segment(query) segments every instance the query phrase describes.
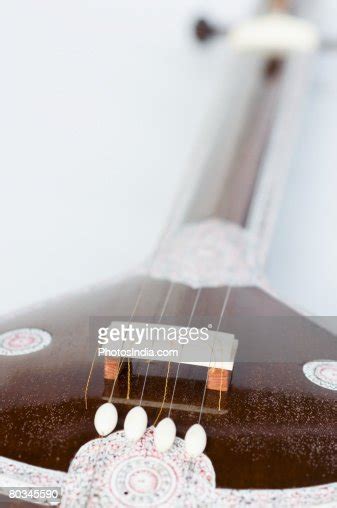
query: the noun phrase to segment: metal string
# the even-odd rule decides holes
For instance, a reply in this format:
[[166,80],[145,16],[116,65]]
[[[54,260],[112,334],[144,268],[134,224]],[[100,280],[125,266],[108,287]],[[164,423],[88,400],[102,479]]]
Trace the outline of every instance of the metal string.
[[[198,424],[200,424],[203,409],[204,405],[207,388],[208,379],[209,373],[209,369],[211,364],[214,346],[216,337],[214,337],[210,358],[209,364],[207,370],[206,378],[203,393],[202,400],[200,408],[198,420]],[[216,331],[219,331],[225,310],[226,309],[231,289],[230,285],[227,289],[226,293],[220,314],[218,322],[216,329]],[[193,459],[191,458],[188,468],[188,473],[186,474],[190,474],[192,471],[194,463]]]
[[[173,401],[177,383],[181,362],[179,362],[177,368],[174,383],[170,404],[168,415],[169,418],[171,414]],[[190,327],[191,322],[198,302],[201,292],[201,288],[198,288],[196,296],[193,305],[189,318],[188,322],[187,327]],[[181,350],[182,353],[185,344],[183,344]]]
[[[204,406],[205,398],[207,390],[208,379],[209,375],[209,371],[212,359],[213,352],[216,338],[216,336],[215,335],[213,342],[213,343],[209,364],[207,370],[206,378],[203,393],[198,420],[198,423],[200,423],[203,410]],[[230,293],[231,289],[230,285],[227,289],[222,308],[216,329],[216,331],[219,331],[220,327],[223,317],[229,298]]]
[[[216,329],[216,331],[220,331],[219,330],[227,304],[231,290],[231,287],[228,287],[226,293],[220,314]],[[168,417],[171,415],[173,402],[180,369],[181,362],[179,362],[177,367],[171,399],[169,408]],[[200,408],[198,423],[200,423],[202,413],[207,389],[208,377],[209,373],[209,366],[207,370],[207,377],[206,377],[202,400]],[[187,326],[190,327],[194,313],[201,293],[201,288],[199,288],[197,292]],[[210,355],[209,365],[210,366],[212,358],[215,341],[214,337],[212,349]],[[184,346],[183,344],[181,351],[183,350]]]
[[[164,303],[162,307],[158,323],[159,324],[161,323],[169,301],[173,288],[173,284],[171,281],[168,289]],[[148,360],[148,362],[144,380],[140,399],[139,404],[141,406],[144,394],[145,387],[148,375],[150,365],[152,360]]]
[[[153,267],[157,258],[159,252],[169,228],[167,225],[163,230],[161,234],[160,239],[155,250],[150,262],[148,272],[150,274]],[[96,359],[98,350],[98,346],[94,353],[85,388],[85,406],[87,410],[87,396],[91,377]],[[131,314],[129,318],[129,323],[131,322],[134,316],[140,300],[144,292],[145,286],[147,281],[144,279],[140,288],[135,305]],[[112,389],[112,393],[110,394],[109,401],[111,401],[116,382],[119,375],[124,358],[122,358]],[[173,211],[170,215],[174,215]],[[175,206],[171,209],[174,210]],[[168,225],[170,222],[168,220]]]
[[[134,317],[139,304],[141,298],[144,292],[145,286],[145,281],[144,281],[139,292],[134,306],[131,314],[129,318],[129,324],[130,324]],[[123,356],[119,363],[119,368],[116,376],[114,380],[112,388],[108,402],[112,403],[111,402],[113,395],[116,383],[123,363],[125,358]]]
[[[218,411],[222,410],[221,409],[222,392],[223,380],[223,370],[221,367],[220,372],[220,384],[218,402]],[[223,353],[223,345],[222,341],[220,341],[221,357],[224,358]]]
[[98,345],[97,347],[92,360],[91,365],[89,372],[89,373],[85,387],[84,396],[85,404],[85,408],[87,411],[88,407],[88,400],[87,402],[88,396],[88,391],[91,378],[97,354],[98,349]]
[[[94,480],[94,476],[96,473],[96,469],[99,456],[101,452],[101,444],[104,440],[100,437],[100,442],[98,446],[98,450],[95,456],[93,472],[92,473],[89,485],[90,492],[89,497],[89,501],[91,497],[91,488]],[[145,285],[144,281],[138,295],[138,296],[132,312],[128,321],[131,322],[134,316],[139,304],[142,295],[144,291]],[[169,298],[173,288],[173,283],[171,282],[162,308],[159,320],[161,321],[165,310],[168,303]],[[112,388],[108,402],[111,403],[114,391],[115,386],[119,375],[124,358],[124,356],[120,361],[117,374],[113,384]],[[85,395],[87,396],[87,392],[97,353],[98,348],[96,348],[95,354],[93,358],[86,387]],[[144,381],[142,393],[139,406],[141,404],[142,400],[145,386],[146,379]],[[150,362],[149,360],[147,367],[146,374],[146,378],[149,369]],[[106,452],[103,451],[103,455],[106,456]],[[86,400],[86,409],[87,407],[87,397]]]

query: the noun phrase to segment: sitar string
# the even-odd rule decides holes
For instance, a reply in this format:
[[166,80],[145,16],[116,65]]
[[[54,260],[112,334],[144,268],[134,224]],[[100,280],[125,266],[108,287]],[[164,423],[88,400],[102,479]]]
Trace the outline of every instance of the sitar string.
[[85,387],[84,395],[85,403],[85,409],[87,410],[88,408],[88,404],[87,399],[89,386],[96,358],[97,355],[98,347],[97,347],[94,354],[89,372],[89,373]]
[[[216,339],[216,335],[213,341],[213,345],[207,370],[206,378],[204,387],[203,392],[202,400],[199,413],[198,421],[199,425],[201,420],[207,389],[208,380],[210,367],[212,359],[213,352]],[[224,314],[229,298],[229,296],[231,291],[231,287],[230,285],[227,289],[223,304],[218,322],[216,329],[216,331],[219,331]],[[221,391],[221,386],[220,389]]]
[[[203,392],[203,395],[200,409],[198,423],[200,423],[202,413],[204,404],[207,387],[209,371],[209,367],[211,362],[215,341],[214,337],[213,346],[210,355],[209,365],[207,371],[207,375]],[[228,301],[231,290],[230,285],[227,289],[218,321],[216,331],[219,331],[223,317]],[[174,398],[175,393],[180,370],[180,366],[182,362],[179,362],[177,368],[174,383],[170,404],[169,408],[168,417],[172,416],[171,415]],[[191,313],[190,314],[188,324],[188,328],[191,324],[194,314],[201,292],[202,288],[198,288],[197,294],[195,298]],[[183,350],[184,346],[183,344],[181,351]]]
[[[180,369],[180,366],[182,362],[180,361],[177,366],[172,394],[169,409],[168,416],[169,418],[171,414],[174,397],[177,383]],[[188,322],[187,327],[190,327],[191,322],[195,312],[196,307],[200,297],[201,291],[202,288],[198,288],[197,292],[189,318]],[[185,344],[183,344],[180,353],[181,354],[184,348]]]
[[[202,414],[204,406],[205,398],[207,390],[208,379],[209,375],[209,371],[212,359],[214,347],[216,339],[215,335],[213,342],[212,349],[210,355],[209,365],[208,365],[205,383],[203,393],[202,400],[200,408],[198,420],[198,424],[200,424]],[[216,330],[217,331],[219,331],[224,314],[229,298],[231,290],[231,286],[228,286],[227,289],[222,307],[217,325]],[[194,463],[193,459],[192,461],[191,459],[188,469],[189,474],[192,470]]]
[[[169,301],[173,288],[173,282],[170,282],[170,283],[161,311],[158,321],[158,325],[159,324],[161,323]],[[146,383],[151,362],[151,360],[148,360],[146,371],[142,388],[141,396],[139,401],[139,405],[141,406],[143,399],[145,388]]]
[[[223,380],[223,370],[221,367],[220,372],[220,384],[218,402],[218,411],[222,410],[221,409],[222,392]],[[221,356],[223,359],[223,351],[222,340],[220,344],[221,352]]]
[[[166,234],[167,234],[168,227],[166,226],[163,230],[161,234],[160,239],[149,264],[148,274],[149,276],[154,265]],[[84,398],[85,396],[85,406],[87,410],[87,397],[90,381],[97,355],[98,347],[95,350],[92,360],[91,366],[89,370],[89,373],[85,387]],[[129,323],[131,322],[134,316],[138,306],[140,300],[145,288],[147,280],[144,278],[138,294],[136,302],[132,312],[129,318]],[[124,361],[124,356],[120,363],[121,363],[118,370],[112,390],[114,390],[115,384],[121,369],[121,367]],[[129,393],[130,373],[130,367],[128,370],[128,391]],[[112,395],[110,393],[109,402],[112,398]],[[168,225],[170,222],[168,220]],[[174,206],[172,209],[174,210]]]
[[[174,205],[181,203],[181,197],[186,195],[185,190],[183,187],[182,190],[176,197],[173,204],[167,223],[161,231],[159,241],[151,259],[149,264],[148,273],[149,276],[154,265],[161,248],[164,240],[166,236],[170,231],[170,224],[177,221],[176,213],[176,209],[179,207]],[[144,290],[146,280],[144,280],[138,295],[137,301],[138,302]],[[92,365],[90,370],[92,372],[96,357],[98,348],[97,349],[94,354]],[[86,388],[87,392],[88,390],[91,374],[89,371],[89,374]],[[120,372],[120,367],[117,374],[116,380]],[[108,401],[111,401],[112,396],[111,394]],[[130,317],[129,321],[131,321],[133,317]],[[136,313],[135,312],[135,308],[132,314]],[[123,357],[122,362],[123,364],[124,359]],[[138,303],[137,302],[136,307],[137,307]],[[128,372],[130,373],[130,369]],[[113,388],[114,391],[114,385]]]
[[127,392],[126,399],[128,400],[130,399],[131,383],[131,362],[129,357],[128,356],[127,365]]
[[[91,494],[91,487],[93,483],[97,465],[99,455],[101,452],[101,444],[103,443],[103,439],[100,439],[98,446],[98,450],[95,456],[93,471],[91,477],[90,485],[89,490],[90,488],[89,501]],[[164,303],[162,307],[159,319],[159,324],[163,317],[171,295],[173,288],[173,284],[171,281],[167,292]],[[131,315],[130,314],[129,322],[131,322],[134,316],[137,309],[145,287],[145,283],[143,283],[139,293]],[[111,403],[116,383],[124,360],[124,356],[120,361],[117,374],[114,380],[108,403],[109,402]],[[142,392],[139,405],[141,405],[143,398],[145,386],[150,364],[150,359],[147,366],[146,373],[143,385]],[[87,384],[87,388],[89,385],[90,377],[93,370],[95,360],[97,352],[97,347],[92,363]]]
[[[173,283],[171,281],[165,298],[164,304],[162,307],[158,323],[161,323],[162,318],[167,306],[173,287]],[[131,398],[130,397],[131,385],[131,362],[129,357],[128,359],[128,378],[127,399]],[[144,391],[146,380],[148,373],[151,360],[149,360],[147,365],[146,374],[143,386],[142,393],[139,406],[141,403]],[[131,315],[129,325],[132,320],[134,316],[136,308],[135,310],[134,308],[133,315]],[[139,300],[137,303],[137,307],[140,300],[141,296],[142,295],[139,295]],[[119,370],[118,373],[119,375]]]
[[157,422],[158,422],[164,407],[165,402],[167,394],[168,388],[169,373],[170,371],[171,362],[169,361],[167,366],[167,370],[165,378],[165,382],[164,391],[163,397],[161,405],[154,422],[153,425],[156,426]]
[[[164,313],[168,304],[169,299],[172,292],[173,287],[173,283],[171,281],[163,304],[158,322],[161,323]],[[129,323],[130,324],[134,317],[139,304],[140,300],[145,288],[145,284],[143,284],[143,290],[139,294],[131,315],[130,314]],[[113,384],[109,399],[109,402],[111,402],[113,395],[115,387],[120,371],[125,358],[123,357],[120,362],[118,371]],[[149,360],[147,366],[146,373],[143,385],[142,392],[139,406],[141,404],[143,397],[146,381],[150,366],[151,360]],[[128,371],[128,381],[130,375]],[[129,387],[128,392],[129,394]]]
[[[145,288],[145,281],[144,281],[139,292],[134,306],[131,314],[129,318],[128,323],[129,324],[131,323],[134,317]],[[125,358],[123,357],[122,357],[119,363],[119,367],[115,378],[113,384],[111,392],[109,398],[108,402],[111,403],[115,387],[117,381]]]

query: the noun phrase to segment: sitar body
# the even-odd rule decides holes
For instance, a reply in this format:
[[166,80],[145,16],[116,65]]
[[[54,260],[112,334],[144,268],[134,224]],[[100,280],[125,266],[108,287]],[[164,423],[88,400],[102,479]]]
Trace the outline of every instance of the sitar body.
[[[212,151],[200,156],[185,184],[164,239],[142,273],[53,300],[3,319],[0,324],[1,366],[0,466],[4,460],[8,472],[21,463],[51,471],[67,472],[82,446],[98,437],[94,424],[94,416],[99,406],[110,398],[118,409],[118,430],[122,429],[126,413],[141,400],[151,427],[170,412],[176,425],[178,437],[183,438],[188,428],[200,419],[207,435],[206,454],[214,468],[217,488],[241,490],[254,489],[265,491],[319,486],[337,482],[337,417],[336,394],[337,349],[335,336],[272,295],[261,271],[271,238],[300,107],[308,66],[308,58],[273,59],[262,57],[243,57],[236,65],[236,82],[232,84],[238,101],[227,102],[226,113],[219,123]],[[178,365],[152,361],[149,366],[141,360],[126,360],[116,381],[108,377],[104,358],[96,358],[97,339],[90,325],[92,318],[99,319],[103,327],[118,319],[180,326],[213,327],[234,335],[239,343],[228,390],[205,390],[208,368],[184,364],[177,375]],[[231,252],[232,258],[239,258],[247,243],[248,255],[252,254],[249,237],[255,240],[254,262],[245,266],[244,276],[231,258],[231,269],[224,269],[223,258],[209,256],[217,277],[210,278],[207,272],[200,276],[196,260],[205,245],[190,244],[186,254],[167,257],[167,252],[174,252],[176,231],[187,231],[190,226],[214,223],[223,228],[225,240],[213,252]],[[316,361],[329,371],[330,380],[315,379],[315,370],[308,376],[308,365]],[[234,227],[241,241],[239,250],[230,233]]]
[[[260,289],[251,287],[232,289],[220,329],[234,333],[240,342],[229,392],[222,394],[219,411],[219,393],[208,391],[202,421],[208,436],[207,454],[214,466],[218,487],[276,489],[317,485],[337,481],[336,395],[334,391],[326,390],[308,380],[303,373],[303,364],[318,359],[337,360],[336,343],[333,336]],[[107,316],[128,315],[144,279],[136,278],[117,285],[94,290],[82,296],[76,295],[52,303],[2,323],[2,331],[24,328],[36,328],[48,331],[53,338],[50,345],[29,358],[22,356],[7,357],[2,362],[1,376],[2,396],[1,433],[1,456],[49,469],[67,471],[73,457],[82,445],[97,436],[93,422],[96,409],[109,395],[112,383],[104,379],[104,363],[98,360],[94,367],[88,392],[88,406],[86,410],[84,396],[88,374],[96,345],[95,338],[88,336],[89,327],[88,316]],[[177,425],[178,435],[183,437],[188,427],[196,421],[206,375],[205,368],[190,367],[180,373],[172,416]],[[125,414],[139,399],[145,368],[135,362],[133,368],[130,401],[126,400],[127,376],[125,370],[121,375],[115,395],[120,416],[118,428],[122,428]],[[183,325],[193,305],[196,291],[184,285],[175,284],[168,304],[166,322]],[[150,424],[154,422],[162,400],[165,382],[166,365],[161,362],[149,374],[144,397]],[[193,323],[198,326],[218,317],[227,288],[202,288]],[[138,313],[156,322],[168,287],[168,281],[147,279]],[[175,366],[169,380],[168,400],[173,386]]]

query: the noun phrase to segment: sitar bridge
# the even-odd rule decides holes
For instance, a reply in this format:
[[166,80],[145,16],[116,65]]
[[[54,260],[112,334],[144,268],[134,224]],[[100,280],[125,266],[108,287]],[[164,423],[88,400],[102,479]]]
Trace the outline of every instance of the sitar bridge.
[[[114,321],[100,338],[99,344],[105,347],[98,347],[98,356],[104,356],[104,379],[115,381],[127,363],[129,380],[130,382],[130,372],[137,364],[138,379],[143,373],[144,377],[143,384],[147,383],[148,371],[159,378],[165,376],[168,384],[173,372],[175,379],[175,384],[183,378],[201,382],[200,388],[210,390],[225,392],[229,390],[231,378],[238,342],[232,334],[212,329],[211,325],[202,328],[173,326],[160,323],[160,325],[151,323]],[[116,355],[117,350],[128,356]]]
[[[142,399],[142,407],[156,409],[166,411],[170,410],[173,412],[177,411],[182,412],[192,413],[199,414],[200,410],[200,405],[194,404],[175,403],[165,402],[163,403],[159,401],[151,400],[146,400]],[[127,399],[124,397],[113,397],[110,401],[114,404],[122,405],[127,406],[137,406],[139,403],[139,398],[133,398]],[[214,415],[223,415],[228,413],[228,409],[215,407],[211,407],[205,406],[203,410],[203,414]],[[109,400],[109,396],[103,396],[102,398],[107,402]]]
[[[180,369],[180,378],[185,378],[184,374],[189,374],[185,377],[188,379],[204,380],[207,386],[207,390],[227,392],[230,387],[232,373],[232,369],[219,368],[215,367],[207,367],[202,365],[190,364],[185,363]],[[127,362],[122,364],[120,359],[105,358],[104,363],[104,379],[108,381],[115,381],[123,370],[124,372],[127,367]],[[165,367],[158,369],[151,369],[155,370],[158,377],[162,377],[165,372]],[[169,380],[172,378],[172,374],[168,373]],[[163,367],[163,362],[161,362],[161,367]],[[134,365],[134,361],[132,361],[132,366]],[[143,362],[146,366],[147,362]],[[190,366],[186,368],[188,364]]]

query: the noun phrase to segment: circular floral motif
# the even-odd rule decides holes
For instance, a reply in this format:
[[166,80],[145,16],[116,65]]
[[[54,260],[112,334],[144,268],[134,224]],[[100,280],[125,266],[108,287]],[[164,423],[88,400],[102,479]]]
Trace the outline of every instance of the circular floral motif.
[[198,506],[205,506],[215,491],[215,479],[214,470],[209,459],[203,454],[193,460],[186,454],[183,439],[177,438],[168,452],[162,453],[157,451],[154,442],[154,428],[150,427],[139,441],[135,443],[128,441],[122,431],[115,432],[107,437],[94,440],[81,447],[71,463],[63,493],[61,506],[65,508],[84,508],[95,503],[95,508],[119,508],[148,507],[195,506],[194,500],[198,498]]
[[155,457],[133,457],[122,461],[113,471],[110,480],[110,488],[114,496],[127,506],[133,507],[156,506],[168,502],[172,496],[177,487],[177,476],[172,466]]
[[9,331],[0,335],[0,355],[10,356],[23,355],[32,353],[40,350],[48,346],[52,339],[51,335],[47,332],[39,329],[31,328],[24,328]]
[[317,361],[313,361],[306,363],[303,367],[303,371],[305,376],[312,382],[324,388],[331,390],[337,390],[337,361],[329,360],[321,360]]

